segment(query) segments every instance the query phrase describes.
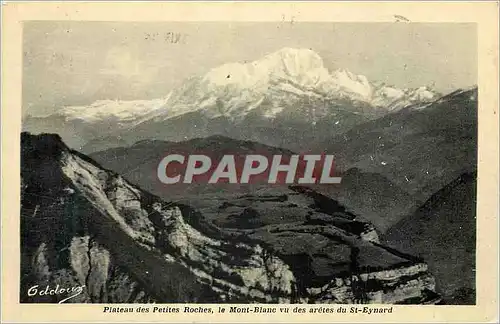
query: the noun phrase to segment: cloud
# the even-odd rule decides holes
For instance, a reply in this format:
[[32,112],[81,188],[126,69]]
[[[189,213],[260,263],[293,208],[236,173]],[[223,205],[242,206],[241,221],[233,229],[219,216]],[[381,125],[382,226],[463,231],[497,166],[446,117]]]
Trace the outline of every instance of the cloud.
[[107,53],[105,57],[104,63],[104,67],[100,69],[99,73],[105,75],[121,76],[122,77],[131,78],[136,77],[142,74],[146,69],[141,62],[137,59],[132,57],[132,54],[126,49],[118,47],[112,47]]

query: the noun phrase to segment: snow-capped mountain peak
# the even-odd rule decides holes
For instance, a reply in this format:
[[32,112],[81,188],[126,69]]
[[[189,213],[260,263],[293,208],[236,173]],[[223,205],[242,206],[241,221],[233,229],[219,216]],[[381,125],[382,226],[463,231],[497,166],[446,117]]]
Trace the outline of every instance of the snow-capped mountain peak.
[[379,109],[395,110],[420,101],[426,102],[435,99],[436,94],[424,87],[410,90],[385,86],[381,87],[369,81],[366,76],[353,73],[346,69],[338,69],[332,72],[325,67],[322,59],[317,53],[310,49],[283,48],[252,62],[229,63],[212,69],[203,76],[191,79],[186,85],[174,90],[174,94],[168,104],[170,111],[163,113],[159,110],[155,117],[156,121],[173,117],[183,113],[198,110],[210,117],[224,116],[234,120],[240,120],[256,108],[262,108],[261,102],[271,102],[260,114],[267,118],[273,118],[287,109],[296,109],[304,100],[319,99],[330,102],[341,99],[354,105],[363,104]]
[[203,81],[214,87],[222,87],[230,85],[243,89],[249,89],[260,86],[265,88],[269,86],[269,82],[279,81],[284,79],[294,81],[302,85],[314,85],[323,78],[328,77],[328,72],[323,65],[323,61],[318,54],[311,50],[305,49],[297,49],[285,48],[276,52],[269,54],[258,60],[247,63],[229,63],[212,69],[203,77]]
[[220,116],[225,116],[232,120],[241,120],[251,111],[257,108],[262,108],[261,103],[265,101],[272,103],[260,112],[263,117],[272,118],[286,109],[296,109],[300,106],[299,102],[309,98],[329,100],[346,99],[352,101],[369,103],[372,98],[372,87],[366,76],[356,75],[347,70],[338,70],[331,74],[325,66],[321,57],[315,52],[309,49],[284,48],[267,55],[260,59],[252,62],[230,63],[214,68],[201,77],[192,79],[185,85],[173,91],[172,100],[168,102],[169,112],[155,114],[154,120],[158,121],[168,119],[181,113],[197,110],[212,118]]
[[357,75],[353,73],[346,69],[338,69],[332,73],[332,80],[334,84],[336,84],[339,89],[340,90],[350,94],[355,98],[361,100],[366,101],[370,101],[373,94],[373,88],[371,84],[368,80],[366,76],[362,75]]
[[383,107],[388,111],[394,111],[416,104],[428,104],[440,97],[439,93],[431,88],[426,86],[410,89],[400,89],[393,86],[382,84],[376,84],[375,86],[374,95],[371,104],[376,107]]
[[228,63],[211,69],[204,75],[190,78],[164,98],[152,100],[136,100],[130,101],[100,100],[88,106],[65,107],[60,113],[70,119],[82,119],[89,122],[94,122],[111,118],[134,125],[150,119],[157,121],[164,120],[194,111],[200,111],[210,118],[224,116],[234,120],[241,120],[251,111],[262,106],[263,101],[272,103],[260,113],[263,117],[272,118],[286,109],[295,109],[296,103],[313,98],[329,101],[341,99],[370,105],[376,108],[385,108],[389,110],[399,109],[415,102],[433,100],[436,94],[425,87],[411,90],[403,90],[395,87],[379,86],[369,81],[366,76],[355,74],[346,69],[338,69],[330,73],[324,65],[323,60],[317,53],[310,49],[298,48],[283,48],[252,62],[240,62]]
[[261,60],[254,62],[255,65],[262,69],[267,69],[273,73],[283,73],[286,75],[293,77],[300,77],[308,75],[320,74],[323,72],[327,72],[324,66],[322,58],[315,52],[309,49],[302,49],[284,48],[276,52],[267,55]]
[[[234,62],[215,67],[204,74],[187,79],[163,98],[152,100],[137,100],[129,101],[101,100],[87,106],[64,107],[55,115],[42,118],[29,118],[25,130],[36,131],[53,131],[56,126],[68,131],[67,123],[73,120],[79,134],[86,132],[92,141],[97,135],[118,138],[121,142],[125,136],[136,140],[134,133],[140,133],[141,139],[158,136],[166,139],[164,126],[170,119],[178,128],[187,127],[182,131],[174,131],[175,135],[187,139],[194,133],[198,137],[212,134],[220,130],[219,122],[227,122],[230,127],[238,127],[248,121],[252,125],[257,121],[265,125],[295,123],[313,126],[333,122],[332,128],[337,132],[345,131],[350,126],[411,105],[424,105],[437,99],[437,94],[428,88],[404,89],[369,81],[367,77],[344,69],[329,71],[319,54],[310,49],[284,48],[251,62]],[[193,118],[200,120],[199,124],[209,125],[213,122],[218,126],[192,126],[188,120]],[[88,137],[70,145],[82,145],[81,141],[89,142]],[[178,121],[185,115],[185,120]],[[192,133],[190,128],[197,128]]]
[[436,92],[432,90],[425,86],[422,86],[413,91],[412,96],[413,99],[418,101],[422,101],[436,99]]

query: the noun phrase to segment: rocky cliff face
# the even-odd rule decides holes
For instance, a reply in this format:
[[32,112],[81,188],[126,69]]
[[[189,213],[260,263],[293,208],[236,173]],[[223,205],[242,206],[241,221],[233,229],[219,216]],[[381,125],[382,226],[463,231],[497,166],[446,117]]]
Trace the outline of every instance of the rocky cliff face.
[[[300,188],[292,188],[294,200],[313,197],[317,205],[286,210],[298,214],[306,212],[306,218],[281,224],[271,222],[250,228],[237,222],[232,228],[226,223],[219,224],[185,204],[163,201],[124,180],[120,175],[104,169],[88,157],[67,148],[57,135],[34,136],[22,133],[21,196],[22,273],[20,298],[22,302],[60,302],[62,295],[44,296],[28,296],[26,292],[33,286],[67,287],[84,286],[82,293],[66,302],[111,302],[118,303],[141,302],[252,302],[275,303],[303,302],[314,303],[421,303],[436,302],[433,278],[422,261],[380,245],[372,226],[359,221],[349,212],[325,213],[328,209],[314,193]],[[247,217],[261,217],[243,205]],[[259,199],[253,199],[253,206],[259,206]]]

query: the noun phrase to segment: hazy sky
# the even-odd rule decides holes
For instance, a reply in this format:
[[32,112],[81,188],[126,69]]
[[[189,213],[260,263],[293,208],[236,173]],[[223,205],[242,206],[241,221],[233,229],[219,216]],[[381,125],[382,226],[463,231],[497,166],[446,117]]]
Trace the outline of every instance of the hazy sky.
[[[371,80],[379,80],[401,87],[414,87],[433,84],[438,91],[446,92],[477,83],[477,47],[476,28],[474,24],[356,23],[205,23],[156,23],[55,22],[27,22],[24,27],[23,113],[42,115],[54,112],[64,106],[88,104],[100,99],[149,99],[162,97],[189,76],[206,73],[209,69],[225,63],[251,61],[284,47],[309,48],[317,52],[323,59],[327,69],[346,68],[357,74],[364,74]],[[182,37],[174,44],[169,33],[179,33]]]

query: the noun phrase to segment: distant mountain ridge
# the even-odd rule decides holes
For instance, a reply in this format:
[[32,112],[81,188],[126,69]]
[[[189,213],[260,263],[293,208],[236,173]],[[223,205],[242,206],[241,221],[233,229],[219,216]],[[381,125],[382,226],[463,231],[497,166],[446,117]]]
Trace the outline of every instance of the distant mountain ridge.
[[[219,193],[219,200],[229,193],[252,193],[270,185],[256,184],[245,185],[203,184],[179,184],[166,186],[158,181],[155,171],[162,158],[169,154],[207,154],[215,161],[219,161],[225,153],[240,156],[251,154],[260,154],[265,156],[278,155],[289,157],[296,153],[292,151],[251,141],[242,141],[222,136],[212,136],[205,138],[199,138],[181,142],[168,142],[156,140],[148,140],[140,141],[130,146],[114,148],[94,153],[89,155],[103,166],[120,174],[130,181],[163,198],[173,196],[186,199],[198,194]],[[337,200],[364,219],[374,224],[377,230],[382,233],[405,215],[408,208],[415,207],[416,202],[410,195],[383,176],[378,174],[372,174],[353,168],[339,174],[342,178],[342,183],[337,185],[311,185],[313,189],[332,197]]]
[[380,118],[354,127],[350,131],[317,145],[317,149],[336,155],[337,168],[345,170],[356,168],[368,172],[381,174],[404,190],[422,201],[426,200],[433,194],[462,173],[474,171],[477,165],[478,89],[474,87],[469,89],[458,90],[431,103],[420,106],[411,106]]
[[393,226],[389,230],[383,237],[384,243],[406,252],[416,254],[428,260],[430,268],[436,276],[437,286],[447,303],[458,304],[476,304],[476,238],[477,170],[462,174],[434,194],[413,213],[409,215]]
[[[430,102],[440,97],[437,92],[427,87],[412,89],[400,89],[380,83],[369,81],[364,75],[356,75],[345,69],[339,69],[331,73],[324,67],[323,60],[313,50],[285,48],[250,63],[230,63],[214,68],[204,75],[192,77],[163,97],[155,100],[116,101],[102,100],[86,106],[65,107],[53,115],[38,117],[27,116],[23,122],[24,129],[34,133],[56,131],[73,147],[89,152],[114,146],[110,138],[131,144],[138,140],[150,138],[176,141],[219,134],[239,139],[248,139],[262,141],[285,138],[291,135],[286,128],[303,128],[306,134],[314,130],[318,133],[326,133],[324,137],[344,131],[355,125],[410,105]],[[242,128],[249,128],[254,132],[258,129],[266,129],[266,136],[260,137],[250,133],[238,134]],[[290,149],[295,140],[282,143]],[[92,146],[84,147],[88,142],[93,142]],[[95,143],[101,138],[100,147]],[[170,132],[171,126],[176,130]]]

